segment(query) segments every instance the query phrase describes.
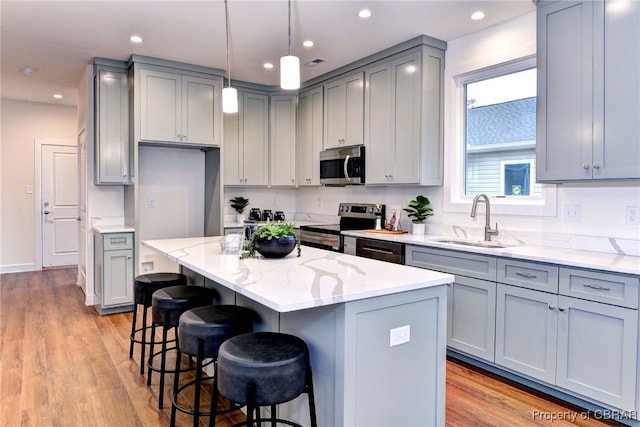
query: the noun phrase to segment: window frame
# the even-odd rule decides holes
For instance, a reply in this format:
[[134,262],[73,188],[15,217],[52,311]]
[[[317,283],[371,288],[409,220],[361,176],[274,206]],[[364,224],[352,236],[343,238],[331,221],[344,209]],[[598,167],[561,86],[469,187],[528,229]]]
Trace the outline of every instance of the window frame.
[[[466,150],[465,125],[467,104],[465,84],[537,67],[536,55],[532,54],[485,67],[454,74],[449,79],[450,122],[449,127],[450,135],[446,159],[446,164],[451,165],[445,177],[445,193],[449,196],[444,198],[444,207],[446,211],[455,212],[469,212],[474,195],[465,195],[465,172]],[[553,184],[542,184],[542,191],[539,197],[530,196],[524,197],[490,196],[492,213],[513,215],[536,216],[557,216],[557,186]]]

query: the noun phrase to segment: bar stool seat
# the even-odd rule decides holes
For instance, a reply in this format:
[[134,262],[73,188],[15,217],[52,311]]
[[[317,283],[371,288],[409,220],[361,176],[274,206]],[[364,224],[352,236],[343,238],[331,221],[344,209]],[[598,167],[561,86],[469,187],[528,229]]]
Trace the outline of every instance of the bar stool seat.
[[308,348],[303,340],[292,335],[270,332],[257,332],[235,336],[224,342],[219,349],[217,367],[219,393],[232,401],[247,406],[247,421],[236,425],[253,426],[255,410],[255,419],[260,426],[260,406],[271,406],[271,417],[268,421],[301,427],[293,421],[277,418],[276,405],[292,400],[303,393],[307,393],[312,427],[317,427],[311,369]]
[[[168,351],[177,349],[177,345],[167,349],[169,330],[177,328],[180,316],[188,310],[202,306],[213,305],[216,294],[214,290],[201,286],[173,286],[160,289],[152,294],[152,326],[149,358],[147,363],[148,369],[147,386],[151,386],[152,372],[159,372],[160,376],[158,409],[163,409],[164,383],[166,373],[175,373],[174,369],[166,369],[166,356]],[[154,352],[155,342],[155,330],[157,326],[162,326],[162,335],[161,348],[160,352]],[[160,355],[161,364],[159,368],[153,366],[153,359]],[[184,370],[192,370],[192,368]]]
[[[236,405],[231,405],[229,409],[216,411],[216,406],[218,394],[217,379],[214,374],[213,381],[210,412],[200,411],[200,393],[202,380],[210,379],[203,374],[204,359],[213,359],[208,363],[216,363],[219,347],[226,340],[237,335],[252,332],[253,324],[256,314],[248,308],[232,305],[216,305],[199,307],[186,311],[180,316],[178,331],[178,354],[175,372],[170,426],[175,426],[176,410],[193,415],[193,425],[198,426],[200,416],[210,416],[209,425],[214,427],[216,414],[224,414],[240,408]],[[181,353],[196,357],[196,375],[194,380],[180,386],[179,363]],[[178,395],[191,386],[195,386],[192,409],[178,405]]]
[[[129,358],[133,358],[134,346],[136,343],[141,345],[140,366],[140,374],[144,375],[145,357],[145,353],[147,342],[147,334],[151,327],[147,324],[148,310],[152,304],[152,294],[156,291],[165,287],[183,285],[187,285],[187,279],[185,275],[180,273],[162,272],[157,273],[151,273],[137,276],[134,281],[134,290],[133,288],[134,303],[130,341]],[[142,327],[137,328],[137,314],[139,304],[143,307]],[[140,338],[136,337],[140,334]]]

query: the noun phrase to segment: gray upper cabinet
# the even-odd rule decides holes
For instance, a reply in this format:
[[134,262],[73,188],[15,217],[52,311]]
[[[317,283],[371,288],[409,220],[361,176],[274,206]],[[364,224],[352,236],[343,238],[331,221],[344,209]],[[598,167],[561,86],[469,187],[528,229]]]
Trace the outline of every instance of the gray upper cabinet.
[[324,149],[337,147],[359,145],[363,144],[364,100],[364,84],[362,70],[344,77],[330,81],[324,84]]
[[298,135],[298,186],[316,186],[320,185],[319,160],[319,154],[322,149],[323,139],[323,88],[319,87],[314,89],[301,92],[298,96],[298,125],[297,129]]
[[539,2],[537,25],[538,64],[537,177],[539,181],[558,182],[609,179],[640,179],[640,82],[636,77],[640,72],[640,3],[628,2],[623,10],[614,1],[598,2]]
[[130,183],[130,172],[129,113],[129,87],[126,69],[121,69],[100,65],[95,65],[95,139],[96,143],[95,158],[96,171],[95,176],[95,183],[99,185],[121,185]]
[[292,186],[296,186],[296,106],[296,95],[275,95],[270,97],[270,163],[269,167],[270,181],[270,185],[279,187]]
[[220,146],[222,133],[221,96],[222,82],[221,78],[200,76],[180,73],[180,70],[136,67],[136,93],[139,99],[139,140],[143,142],[165,143],[170,145],[204,147]]
[[237,114],[224,114],[224,184],[231,186],[235,185],[262,186],[268,185],[269,137],[269,98],[267,94],[238,91],[239,109]]
[[428,46],[423,46],[406,53],[375,64],[365,70],[365,145],[367,149],[367,159],[366,180],[367,184],[401,184],[442,185],[443,125],[443,86],[444,50]]

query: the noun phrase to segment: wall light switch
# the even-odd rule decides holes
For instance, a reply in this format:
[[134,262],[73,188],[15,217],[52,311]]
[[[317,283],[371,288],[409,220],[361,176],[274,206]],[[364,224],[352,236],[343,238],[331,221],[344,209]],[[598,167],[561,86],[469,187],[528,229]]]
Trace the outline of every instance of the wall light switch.
[[32,194],[33,192],[33,186],[31,185],[27,185],[26,188],[26,194]]
[[581,205],[565,205],[563,214],[563,218],[565,221],[580,222],[581,222]]
[[156,203],[154,199],[148,199],[148,208],[154,208],[156,207]]

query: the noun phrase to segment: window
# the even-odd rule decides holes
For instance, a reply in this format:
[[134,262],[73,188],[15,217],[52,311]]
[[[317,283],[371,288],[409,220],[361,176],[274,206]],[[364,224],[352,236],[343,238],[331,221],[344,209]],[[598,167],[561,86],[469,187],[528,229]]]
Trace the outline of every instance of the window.
[[467,196],[484,193],[490,196],[528,198],[541,198],[543,185],[535,183],[536,137],[536,69],[531,60],[523,60],[493,67],[463,76],[458,82],[463,88],[465,110],[464,115],[464,164],[463,195]]

